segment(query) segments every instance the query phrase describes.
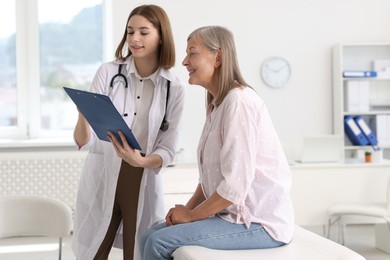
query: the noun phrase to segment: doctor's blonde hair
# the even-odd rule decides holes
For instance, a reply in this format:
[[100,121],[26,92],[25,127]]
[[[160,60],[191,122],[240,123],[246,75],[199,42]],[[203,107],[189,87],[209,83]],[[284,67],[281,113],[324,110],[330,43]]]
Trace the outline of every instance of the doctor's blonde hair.
[[219,69],[218,88],[218,92],[214,98],[209,91],[207,94],[207,105],[214,104],[218,107],[230,90],[234,88],[246,86],[250,87],[243,78],[239,68],[233,34],[227,29],[221,26],[204,26],[206,27],[201,27],[195,30],[188,36],[187,41],[192,38],[202,44],[213,53],[220,51],[221,53],[221,65],[216,69]]
[[123,61],[132,54],[127,44],[127,26],[129,21],[132,16],[136,15],[140,15],[146,18],[150,22],[154,25],[158,32],[160,37],[161,43],[158,50],[158,56],[159,66],[166,69],[172,68],[175,64],[175,48],[173,36],[171,27],[169,19],[165,11],[160,7],[156,5],[142,5],[137,7],[129,14],[122,39],[115,52],[115,57],[119,60]]

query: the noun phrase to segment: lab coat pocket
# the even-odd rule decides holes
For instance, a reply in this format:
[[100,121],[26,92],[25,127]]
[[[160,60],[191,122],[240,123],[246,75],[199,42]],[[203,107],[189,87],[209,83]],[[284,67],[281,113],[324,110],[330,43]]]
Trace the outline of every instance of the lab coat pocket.
[[87,157],[82,172],[80,182],[77,207],[77,219],[79,228],[78,232],[79,236],[79,242],[86,246],[90,246],[91,243],[99,230],[101,224],[102,214],[102,202],[97,200],[101,199],[98,195],[105,170],[104,155],[89,153]]
[[89,153],[84,164],[80,181],[80,185],[79,194],[82,198],[84,198],[86,203],[88,204],[92,203],[94,198],[96,198],[96,194],[103,178],[104,173],[105,169],[104,156],[100,154]]

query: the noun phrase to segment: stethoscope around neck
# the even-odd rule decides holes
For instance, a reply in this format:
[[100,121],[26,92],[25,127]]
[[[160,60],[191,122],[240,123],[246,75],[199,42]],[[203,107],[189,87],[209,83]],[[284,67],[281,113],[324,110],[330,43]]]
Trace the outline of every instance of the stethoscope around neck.
[[[121,73],[123,65],[126,65],[124,64],[119,64],[118,71],[118,73],[113,76],[110,82],[108,96],[112,95],[115,81],[121,78],[123,81],[124,86],[125,90],[128,88],[128,81],[125,75]],[[162,123],[161,122],[160,128],[163,132],[167,131],[169,127],[169,123],[166,119],[166,114],[168,103],[170,87],[170,82],[171,81],[167,80],[167,89],[166,102],[165,111]],[[124,117],[128,116],[128,113],[124,112],[126,111],[127,95],[127,91],[126,91],[125,91],[124,100],[123,104],[124,104],[122,115]]]

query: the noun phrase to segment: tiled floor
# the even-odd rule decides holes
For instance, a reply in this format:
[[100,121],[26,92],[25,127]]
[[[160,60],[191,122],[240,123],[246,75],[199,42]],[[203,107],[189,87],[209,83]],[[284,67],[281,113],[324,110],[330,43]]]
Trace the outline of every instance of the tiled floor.
[[[51,260],[58,259],[58,241],[55,239],[39,237],[41,238],[28,239],[22,238],[0,239],[0,260]],[[375,248],[375,229],[373,225],[355,225],[351,226],[348,226],[346,236],[346,246],[366,257],[367,260],[390,260],[390,254],[388,254]],[[63,248],[62,260],[75,260],[70,247],[71,238],[65,238]],[[122,260],[122,252],[118,249],[113,249],[110,256],[109,260]],[[305,228],[321,235],[322,235],[322,227],[314,226],[316,227],[305,227]],[[332,234],[331,238],[335,239],[336,235]],[[25,252],[20,252],[21,250]]]

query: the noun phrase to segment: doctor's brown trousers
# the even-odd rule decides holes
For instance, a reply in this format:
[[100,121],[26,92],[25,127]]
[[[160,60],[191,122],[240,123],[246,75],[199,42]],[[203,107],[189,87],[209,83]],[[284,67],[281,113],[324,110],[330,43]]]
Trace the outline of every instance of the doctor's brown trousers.
[[136,228],[137,212],[140,185],[144,168],[137,168],[130,165],[122,160],[121,166],[118,179],[113,209],[111,221],[105,237],[99,248],[94,260],[107,260],[117,232],[121,222],[123,219],[123,250],[124,260],[131,260],[133,259]]

